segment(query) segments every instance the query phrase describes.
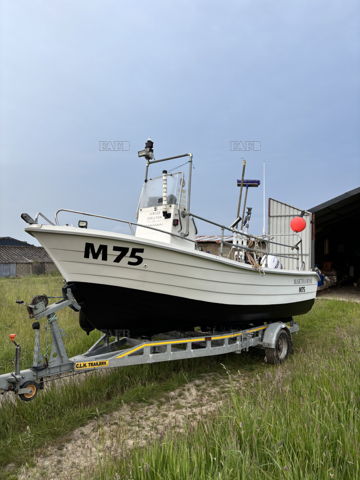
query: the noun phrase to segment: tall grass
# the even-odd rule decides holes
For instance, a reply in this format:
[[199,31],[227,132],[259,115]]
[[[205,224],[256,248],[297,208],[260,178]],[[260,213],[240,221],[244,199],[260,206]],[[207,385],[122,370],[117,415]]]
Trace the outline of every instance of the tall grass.
[[[60,386],[55,381],[52,387],[40,393],[34,401],[26,403],[20,401],[3,403],[0,407],[0,479],[7,478],[9,472],[2,469],[10,464],[14,465],[9,471],[14,471],[16,467],[26,462],[30,463],[33,456],[42,447],[54,444],[59,440],[63,440],[76,428],[99,416],[117,409],[124,403],[151,401],[202,374],[214,375],[224,371],[219,359],[214,357],[208,359],[190,360],[159,364],[136,366],[86,376],[82,382],[72,381]],[[235,371],[239,366],[239,360],[234,354],[222,359],[229,371]],[[255,369],[260,358],[249,356],[244,362],[244,370]]]
[[[0,404],[0,479],[9,477],[16,467],[25,462],[29,462],[38,449],[62,439],[73,430],[98,416],[116,409],[124,402],[137,402],[155,398],[185,383],[201,374],[221,373],[223,369],[218,358],[214,358],[183,361],[161,364],[147,365],[118,369],[104,373],[86,375],[82,382],[78,376],[71,381],[61,384],[51,381],[51,387],[40,393],[33,402],[24,403],[19,400]],[[0,307],[0,362],[2,366],[1,373],[13,370],[14,347],[8,339],[8,333],[16,332],[24,354],[21,368],[28,368],[32,361],[33,339],[32,322],[27,316],[26,309],[14,302],[18,298],[30,301],[35,294],[61,295],[62,282],[60,277],[48,277],[44,276],[18,279],[0,279],[0,293],[2,300]],[[59,312],[60,324],[64,330],[66,347],[70,356],[83,352],[92,344],[99,334],[95,332],[89,338],[79,327],[76,313],[68,308]],[[239,362],[237,356],[231,355],[221,359],[230,371],[238,368]],[[244,369],[249,371],[258,368],[258,358],[250,356],[244,362]],[[42,319],[42,326],[46,324],[46,320]],[[10,463],[12,468],[4,469]]]
[[[60,385],[56,384],[40,394],[33,402],[3,402],[0,408],[0,478],[9,478],[18,465],[29,461],[43,447],[66,437],[73,429],[102,414],[116,409],[124,402],[142,401],[155,398],[204,373],[211,379],[214,373],[223,372],[223,363],[232,376],[238,369],[248,373],[247,388],[238,391],[235,384],[228,404],[219,416],[205,421],[182,437],[170,435],[150,448],[135,450],[124,460],[105,462],[94,475],[93,479],[221,479],[244,478],[257,479],[278,478],[285,479],[360,478],[358,458],[359,452],[359,355],[360,305],[321,300],[307,316],[300,318],[301,330],[295,339],[295,355],[283,365],[274,367],[263,364],[258,354],[232,355],[119,369],[105,374],[89,375],[81,383],[76,380]],[[21,279],[0,280],[0,362],[2,372],[12,371],[14,349],[7,337],[8,333],[17,333],[24,352],[22,369],[32,364],[33,334],[25,309],[15,304],[16,297],[26,300],[37,294],[61,295],[62,280],[58,277],[33,277]],[[66,333],[65,343],[70,356],[85,351],[98,335],[95,331],[89,339],[79,327],[76,314],[69,309],[59,312],[60,323]],[[12,469],[3,469],[7,464],[14,464]]]
[[[0,278],[0,374],[13,371],[14,347],[7,336],[11,333],[17,333],[17,341],[22,345],[22,368],[27,368],[32,364],[34,339],[32,327],[32,321],[28,316],[25,306],[16,304],[16,300],[23,300],[29,303],[35,295],[44,294],[51,296],[62,296],[63,279],[56,275],[43,275],[10,279]],[[64,333],[64,340],[69,357],[87,350],[99,336],[99,332],[92,332],[88,337],[79,327],[78,314],[69,308],[67,308],[58,312],[59,323]],[[50,332],[42,328],[43,344],[51,345]],[[42,319],[41,325],[46,327],[46,320]]]
[[301,321],[303,328],[295,343],[296,354],[283,365],[272,367],[248,380],[247,388],[239,390],[234,383],[228,404],[215,418],[207,419],[181,437],[170,434],[160,441],[147,448],[135,450],[125,459],[109,459],[101,464],[93,479],[176,480],[244,479],[259,480],[270,479],[309,480],[333,479],[354,480],[360,477],[360,305],[329,301],[317,302],[315,309]]

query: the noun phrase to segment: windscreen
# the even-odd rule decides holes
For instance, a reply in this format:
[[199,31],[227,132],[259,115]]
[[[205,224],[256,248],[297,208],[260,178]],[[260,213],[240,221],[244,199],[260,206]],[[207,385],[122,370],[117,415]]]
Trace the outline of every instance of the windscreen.
[[[144,208],[157,206],[161,206],[163,201],[162,193],[163,191],[163,176],[159,176],[148,180],[143,186],[139,202],[139,208]],[[182,208],[186,208],[186,193],[184,188],[185,184],[183,172],[176,172],[178,173],[167,174],[167,205],[176,205]]]

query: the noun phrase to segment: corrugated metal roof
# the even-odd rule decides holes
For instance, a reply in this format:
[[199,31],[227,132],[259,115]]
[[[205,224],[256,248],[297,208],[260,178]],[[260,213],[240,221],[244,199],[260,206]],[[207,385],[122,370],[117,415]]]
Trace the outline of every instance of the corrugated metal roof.
[[323,203],[309,209],[309,212],[316,213],[329,207],[334,207],[341,208],[355,202],[359,200],[360,196],[360,186],[343,194],[327,201]]
[[18,240],[12,237],[7,236],[5,237],[0,237],[0,246],[30,246],[30,244],[24,241]]
[[[201,243],[221,243],[221,236],[217,235],[204,235],[200,236],[197,236],[196,238],[196,242]],[[224,241],[232,241],[233,236],[224,236]]]
[[360,187],[349,191],[315,207],[309,209],[315,216],[316,236],[321,232],[331,232],[332,229],[338,229],[340,225],[349,222],[353,222],[354,226],[357,225],[360,217]]
[[47,263],[52,261],[46,252],[42,247],[30,246],[0,246],[0,263],[27,263],[38,262],[42,263],[45,262]]
[[353,222],[356,226],[360,217],[360,187],[355,189],[354,189],[310,209],[311,212],[315,214],[315,218],[316,234],[326,231],[330,232],[334,228],[339,228],[340,222]]

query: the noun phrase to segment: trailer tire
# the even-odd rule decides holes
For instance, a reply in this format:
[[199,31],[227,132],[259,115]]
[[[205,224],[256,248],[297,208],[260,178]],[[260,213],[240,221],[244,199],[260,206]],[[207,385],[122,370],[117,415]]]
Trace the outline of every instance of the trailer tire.
[[36,396],[39,388],[38,384],[32,381],[28,381],[19,387],[22,388],[27,388],[31,389],[31,393],[23,393],[19,394],[20,399],[27,402],[32,401]]
[[285,361],[289,354],[292,353],[292,341],[290,333],[286,329],[281,329],[278,334],[275,341],[275,348],[265,348],[265,361],[270,364],[279,364]]

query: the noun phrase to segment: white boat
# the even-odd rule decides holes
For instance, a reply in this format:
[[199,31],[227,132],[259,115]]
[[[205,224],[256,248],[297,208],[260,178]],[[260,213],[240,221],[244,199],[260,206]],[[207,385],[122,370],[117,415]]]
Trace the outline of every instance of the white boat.
[[[242,203],[242,192],[246,182],[243,169],[237,219],[230,228],[208,220],[207,222],[220,228],[221,234],[218,252],[210,253],[201,250],[201,244],[197,242],[195,220],[206,220],[190,212],[192,154],[185,154],[158,160],[154,158],[152,141],[148,140],[144,150],[138,153],[146,159],[146,174],[138,208],[137,223],[88,213],[62,209],[58,211],[53,223],[40,213],[34,221],[27,213],[21,217],[30,224],[25,230],[37,239],[55,263],[80,306],[80,324],[87,333],[95,328],[111,334],[128,329],[133,336],[150,336],[160,332],[185,331],[199,327],[203,330],[215,329],[230,329],[279,320],[288,321],[294,316],[308,312],[314,303],[317,287],[317,273],[304,269],[298,246],[288,245],[288,254],[296,268],[284,270],[281,266],[281,259],[270,255],[272,245],[277,244],[265,236],[259,237],[248,234],[247,229],[251,211],[245,210],[247,194]],[[149,167],[160,162],[169,161],[185,157],[189,168],[186,183],[184,171],[169,172],[165,171],[158,177],[149,178]],[[130,234],[88,228],[84,216],[128,224],[134,231]],[[77,226],[60,225],[59,216],[65,213],[77,214],[81,219]],[[40,223],[41,217],[46,219],[46,224]],[[224,237],[227,231],[232,237]]]

